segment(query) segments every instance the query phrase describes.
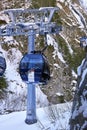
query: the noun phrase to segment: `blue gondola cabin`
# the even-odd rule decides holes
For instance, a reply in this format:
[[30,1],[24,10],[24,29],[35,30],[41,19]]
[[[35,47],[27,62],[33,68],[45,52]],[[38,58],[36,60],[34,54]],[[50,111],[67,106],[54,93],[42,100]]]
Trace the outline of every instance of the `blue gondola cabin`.
[[39,53],[33,53],[29,54],[25,54],[21,60],[20,63],[19,68],[19,72],[21,77],[24,82],[30,82],[41,83],[46,84],[47,82],[50,78],[50,71],[48,63],[46,58],[43,54]]

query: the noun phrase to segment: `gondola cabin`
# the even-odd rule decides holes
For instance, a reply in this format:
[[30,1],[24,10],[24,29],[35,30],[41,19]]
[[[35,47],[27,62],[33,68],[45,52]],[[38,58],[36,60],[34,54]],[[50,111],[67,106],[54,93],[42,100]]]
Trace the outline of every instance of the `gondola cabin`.
[[0,75],[1,77],[4,73],[6,69],[6,61],[2,54],[2,52],[0,52]]
[[43,54],[39,53],[33,53],[29,54],[25,54],[21,60],[20,63],[19,68],[19,72],[21,77],[24,82],[30,82],[41,83],[46,84],[46,83],[50,78],[50,71],[48,63],[46,58]]

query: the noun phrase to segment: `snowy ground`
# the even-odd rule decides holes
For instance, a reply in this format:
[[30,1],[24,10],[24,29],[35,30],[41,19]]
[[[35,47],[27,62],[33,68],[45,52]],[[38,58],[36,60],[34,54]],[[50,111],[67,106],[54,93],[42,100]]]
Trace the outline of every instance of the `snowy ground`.
[[2,115],[0,115],[0,130],[68,130],[69,125],[69,121],[71,109],[71,103],[64,103],[66,104],[61,104],[50,107],[42,108],[37,109],[37,116],[38,122],[32,125],[28,125],[25,123],[26,113],[25,111],[18,112],[14,112],[10,114]]
[[87,10],[87,0],[79,0],[86,10]]

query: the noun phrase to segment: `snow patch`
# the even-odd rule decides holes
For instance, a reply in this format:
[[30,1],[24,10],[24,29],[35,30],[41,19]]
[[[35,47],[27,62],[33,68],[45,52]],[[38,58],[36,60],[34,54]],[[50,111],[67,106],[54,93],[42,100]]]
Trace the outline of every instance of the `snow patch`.
[[59,68],[61,67],[59,65],[55,63],[54,66],[54,67],[58,69]]
[[64,94],[63,93],[59,93],[59,92],[55,94],[58,96],[64,96]]
[[77,75],[73,69],[72,71],[72,76],[76,78],[77,80]]
[[47,35],[47,44],[53,46],[54,48],[53,57],[55,60],[56,56],[60,59],[61,62],[66,63],[65,60],[64,60],[61,52],[59,52],[58,43],[56,42],[55,41],[50,35]]
[[80,88],[84,80],[87,73],[87,69],[85,69],[82,74],[80,84],[79,83],[79,88]]
[[65,38],[61,33],[61,36],[65,41],[69,50],[69,51],[72,56],[73,52],[73,51],[69,43],[68,42],[67,38]]
[[79,77],[81,74],[82,67],[84,63],[85,59],[83,59],[81,64],[77,69],[77,73]]
[[[4,41],[3,43],[7,43],[8,45],[8,46],[13,44],[14,45],[18,45],[18,41],[17,43],[15,39],[14,41],[14,38],[11,36],[7,37],[9,36],[5,36],[3,37]],[[1,43],[2,43],[2,42],[1,41]]]
[[85,100],[82,104],[82,106],[80,106],[79,111],[79,113],[83,113],[83,117],[86,118],[87,118],[87,101]]
[[49,105],[49,103],[47,99],[47,97],[41,90],[39,86],[40,85],[36,85],[36,98],[37,102],[36,100],[37,104],[37,107],[44,107]]
[[10,22],[9,17],[2,12],[0,12],[0,20],[3,20],[7,22],[8,24]]
[[[79,13],[81,12],[79,12],[72,6],[70,6],[70,9],[77,20],[81,28],[84,28],[84,24],[83,24],[82,20],[84,20],[83,16]],[[85,23],[86,23],[86,22],[85,21]]]
[[72,115],[72,119],[75,119],[79,114],[78,110],[75,109]]
[[85,8],[83,9],[86,9],[87,12],[87,0],[79,0],[81,5]]
[[59,4],[61,3],[57,3],[57,6],[62,10],[63,9],[61,5]]
[[64,3],[65,0],[56,0],[63,3]]
[[65,104],[61,104],[57,105],[44,108],[41,108],[37,109],[37,119],[38,119],[37,123],[30,125],[28,125],[25,123],[26,113],[25,111],[11,113],[11,114],[4,115],[0,115],[0,130],[41,130],[41,129],[45,130],[49,129],[50,130],[54,130],[58,129],[62,130],[66,129],[67,130],[69,126],[69,121],[71,110],[71,103],[63,103]]

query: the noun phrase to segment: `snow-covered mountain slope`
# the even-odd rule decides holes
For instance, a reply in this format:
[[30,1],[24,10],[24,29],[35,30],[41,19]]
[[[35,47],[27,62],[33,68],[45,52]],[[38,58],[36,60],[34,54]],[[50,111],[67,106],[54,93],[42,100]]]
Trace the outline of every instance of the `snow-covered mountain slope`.
[[80,3],[87,12],[87,0],[79,0]]
[[2,115],[0,115],[0,129],[3,130],[16,130],[14,129],[18,130],[20,129],[21,130],[26,130],[24,129],[29,130],[29,129],[36,130],[57,130],[55,129],[64,130],[64,129],[67,130],[69,127],[69,123],[68,125],[70,116],[71,104],[69,103],[65,104],[61,104],[46,108],[41,108],[37,109],[37,123],[30,125],[28,125],[25,123],[26,113],[25,111],[18,112],[14,112],[10,114]]
[[86,57],[83,59],[81,64],[78,68],[78,75],[77,86],[74,98],[73,104],[71,117],[70,124],[70,128],[71,130],[76,129],[74,128],[86,130],[87,128],[87,121],[86,123],[87,113],[86,115],[87,111],[87,55],[86,53]]
[[[0,99],[0,112],[1,114],[6,112],[7,113],[14,111],[16,111],[25,110],[26,106],[26,102],[27,90],[27,85],[22,81],[20,76],[18,72],[19,70],[18,71],[19,65],[19,63],[22,57],[22,53],[20,52],[18,48],[14,47],[10,49],[6,50],[8,51],[3,50],[2,46],[0,46],[0,51],[2,51],[4,56],[6,60],[7,67],[5,73],[6,80],[8,84],[8,87],[6,91],[5,96],[3,99]],[[38,85],[36,85],[36,89],[37,103],[37,107],[41,107],[49,105],[48,104],[47,96],[43,94]],[[15,46],[19,44],[13,40],[15,42],[8,43],[8,47],[9,46],[14,44]],[[5,42],[9,40],[10,42],[11,40],[9,39],[13,39],[12,38],[4,37],[5,41],[4,39]],[[41,95],[43,96],[40,96]]]
[[[63,28],[60,34],[61,35],[56,35],[54,36],[48,35],[48,44],[49,46],[45,53],[48,58],[50,64],[51,72],[51,79],[47,86],[40,86],[36,87],[37,97],[37,106],[45,106],[49,104],[56,104],[60,102],[64,102],[72,100],[73,96],[73,89],[75,88],[76,78],[76,70],[81,61],[84,56],[83,52],[80,47],[79,44],[79,38],[84,35],[86,35],[86,30],[87,16],[86,12],[83,7],[82,4],[80,5],[79,1],[74,0],[56,0],[56,5],[60,8],[60,12],[57,15],[55,19],[59,24],[62,24]],[[7,64],[7,68],[5,74],[8,83],[8,87],[6,91],[4,99],[0,99],[0,111],[1,113],[19,110],[24,110],[26,106],[26,101],[27,87],[25,83],[23,83],[18,72],[19,63],[23,54],[27,52],[27,39],[23,37],[0,37],[0,47],[0,51],[2,51],[5,58],[6,58]],[[4,1],[0,1],[0,4],[3,6],[0,8],[1,12],[3,9],[14,8],[18,8],[18,5],[20,5],[19,8],[24,8],[25,2],[24,0],[20,1],[21,0],[17,1],[13,0],[11,4],[8,0],[2,0]],[[9,22],[9,18],[5,15],[1,13],[0,14],[0,26]],[[43,42],[43,40],[42,40],[38,37],[37,41],[36,42],[36,48],[40,48],[43,46],[41,42]],[[29,4],[27,0],[27,8]],[[42,98],[40,98],[40,95],[42,95]]]

